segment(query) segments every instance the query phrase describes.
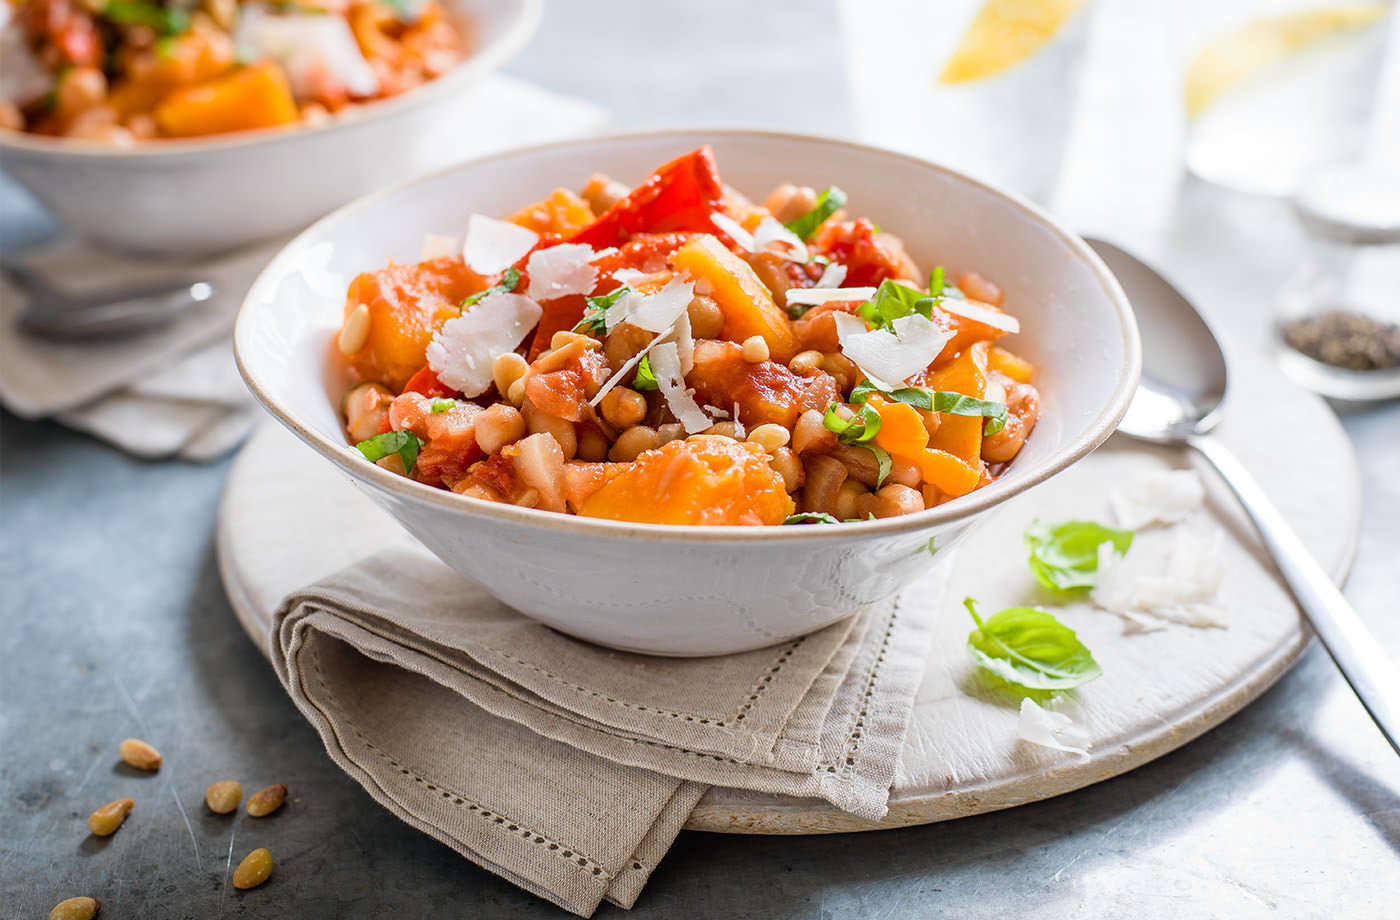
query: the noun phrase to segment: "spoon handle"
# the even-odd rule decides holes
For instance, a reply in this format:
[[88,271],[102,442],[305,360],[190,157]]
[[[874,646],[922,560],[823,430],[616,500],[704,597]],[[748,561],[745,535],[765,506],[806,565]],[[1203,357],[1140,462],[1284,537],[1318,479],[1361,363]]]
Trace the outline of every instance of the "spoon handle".
[[1387,656],[1346,599],[1245,468],[1222,443],[1206,436],[1191,436],[1187,442],[1208,460],[1231,488],[1256,527],[1289,588],[1337,666],[1394,749],[1400,754],[1400,668]]

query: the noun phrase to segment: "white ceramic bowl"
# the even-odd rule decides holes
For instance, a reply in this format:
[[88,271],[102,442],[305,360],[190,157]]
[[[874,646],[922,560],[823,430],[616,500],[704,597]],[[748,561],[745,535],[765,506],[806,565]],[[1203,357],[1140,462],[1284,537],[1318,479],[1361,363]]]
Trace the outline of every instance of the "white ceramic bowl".
[[113,248],[162,255],[206,255],[296,230],[359,195],[403,178],[441,167],[457,159],[443,137],[463,94],[522,47],[537,26],[542,0],[445,0],[446,9],[462,22],[475,43],[470,58],[444,76],[400,96],[354,108],[322,125],[235,133],[195,139],[152,142],[124,150],[89,141],[0,132],[0,168],[34,194],[69,230]]
[[[683,131],[582,140],[537,147],[483,159],[359,200],[317,223],[284,248],[254,284],[238,317],[234,346],[243,375],[255,395],[279,420],[348,475],[441,559],[512,606],[564,632],[605,645],[658,654],[694,656],[750,650],[813,631],[907,586],[936,560],[929,547],[946,550],[979,515],[1070,465],[1106,439],[1126,410],[1139,374],[1139,339],[1130,306],[1111,273],[1081,240],[1031,205],[926,161],[840,141],[753,131]],[[330,341],[341,320],[345,288],[356,272],[416,259],[424,233],[460,234],[470,213],[505,214],[561,185],[575,188],[596,170],[635,183],[651,168],[704,143],[712,143],[727,183],[759,196],[781,181],[844,187],[855,211],[902,237],[919,263],[980,272],[1005,288],[1008,306],[1023,322],[1013,347],[1038,364],[1043,416],[1004,478],[956,501],[914,515],[861,523],[752,528],[645,525],[587,519],[471,499],[408,480],[365,461],[346,444],[336,408],[345,377]]]

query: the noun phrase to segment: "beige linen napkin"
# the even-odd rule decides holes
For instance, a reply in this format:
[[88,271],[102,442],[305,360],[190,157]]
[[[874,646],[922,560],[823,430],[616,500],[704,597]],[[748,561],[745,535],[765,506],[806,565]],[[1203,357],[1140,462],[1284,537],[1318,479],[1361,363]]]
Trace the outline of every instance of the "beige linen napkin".
[[[19,330],[18,320],[26,305],[26,296],[0,276],[0,403],[25,418],[50,417],[103,439],[134,455],[152,458],[174,456],[199,462],[216,458],[244,440],[261,416],[235,370],[229,339],[236,311],[253,279],[284,241],[274,241],[213,261],[201,263],[153,262],[105,252],[66,237],[41,251],[6,254],[24,262],[57,287],[79,294],[179,275],[214,281],[217,294],[167,325],[136,337],[82,343],[45,341]],[[607,115],[593,104],[553,93],[499,74],[465,97],[455,119],[434,131],[433,157],[411,165],[404,178],[460,160],[511,147],[591,133],[606,125]],[[489,133],[475,129],[482,123],[493,126]]]
[[823,799],[870,820],[884,815],[915,693],[922,676],[942,579],[930,578],[895,601],[877,605],[809,636],[755,652],[704,659],[668,659],[609,650],[568,638],[507,608],[421,550],[377,555],[285,599],[273,622],[273,664],[297,705],[317,728],[332,757],[389,810],[492,871],[578,914],[590,915],[603,898],[629,907],[709,784]]

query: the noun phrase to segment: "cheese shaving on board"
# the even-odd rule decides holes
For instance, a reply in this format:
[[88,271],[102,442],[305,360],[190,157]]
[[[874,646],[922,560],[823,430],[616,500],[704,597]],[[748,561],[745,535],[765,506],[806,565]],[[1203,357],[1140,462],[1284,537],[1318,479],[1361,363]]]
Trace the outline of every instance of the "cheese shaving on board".
[[668,342],[653,348],[650,363],[659,388],[672,413],[683,426],[688,434],[696,434],[708,428],[714,423],[694,399],[694,391],[686,388],[675,343]]
[[874,384],[882,389],[891,390],[900,388],[908,378],[927,369],[953,335],[951,329],[946,331],[918,313],[895,319],[891,325],[893,331],[867,330],[865,321],[857,316],[838,312],[833,315],[842,352],[859,367]]
[[542,314],[542,309],[534,300],[519,294],[497,292],[489,295],[471,307],[462,315],[448,320],[437,330],[426,350],[427,363],[441,381],[469,397],[479,396],[493,385],[493,363],[498,356],[514,350],[534,328]]
[[1217,529],[1210,537],[1185,527],[1175,528],[1164,571],[1148,562],[1148,553],[1137,540],[1126,556],[1118,556],[1110,542],[1099,547],[1097,582],[1089,595],[1096,606],[1122,616],[1138,629],[1156,628],[1164,620],[1196,627],[1227,627],[1223,611],[1213,602],[1228,570],[1223,554],[1223,533]]
[[461,250],[461,242],[454,236],[431,234],[426,234],[423,240],[420,251],[420,260],[425,261],[457,255]]
[[1203,483],[1198,473],[1193,470],[1156,470],[1134,476],[1111,494],[1110,499],[1118,525],[1123,528],[1136,530],[1157,523],[1173,524],[1181,521],[1203,505],[1205,492]]
[[529,279],[529,296],[538,301],[548,300],[576,294],[590,294],[596,285],[598,274],[597,266],[590,264],[595,255],[591,247],[585,244],[573,244],[565,243],[536,251],[530,255],[526,268]]
[[939,300],[939,307],[946,312],[954,314],[1012,334],[1020,332],[1020,322],[1014,317],[974,303],[947,297]]
[[[1026,742],[1087,758],[1090,745],[1088,730],[1066,712],[1043,708],[1030,698],[1024,698],[1021,703],[1018,721],[1018,737]],[[1055,704],[1058,709],[1072,709],[1076,711],[1078,707],[1066,700]]]
[[820,288],[839,288],[846,278],[848,270],[844,264],[833,262],[826,266],[820,279],[816,282],[815,287]]
[[817,305],[834,301],[867,301],[875,296],[877,289],[872,287],[839,288],[831,287],[816,287],[812,288],[792,288],[786,292],[786,302],[790,305]]
[[514,264],[539,242],[539,236],[527,228],[505,221],[501,221],[474,213],[469,219],[463,254],[464,261],[475,272],[482,275],[496,275]]

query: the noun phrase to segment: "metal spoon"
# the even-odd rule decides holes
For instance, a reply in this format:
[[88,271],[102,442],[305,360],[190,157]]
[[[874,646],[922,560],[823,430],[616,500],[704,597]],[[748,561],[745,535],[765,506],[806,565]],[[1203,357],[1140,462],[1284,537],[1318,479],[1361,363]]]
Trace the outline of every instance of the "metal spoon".
[[29,303],[20,318],[20,324],[26,331],[45,338],[65,340],[101,338],[108,339],[139,333],[169,321],[190,308],[211,298],[216,290],[212,283],[184,278],[130,286],[87,295],[72,295],[54,287],[40,275],[21,264],[6,261],[2,269],[26,291]]
[[1400,754],[1400,669],[1389,659],[1340,592],[1242,464],[1208,432],[1216,425],[1226,392],[1227,370],[1225,359],[1215,334],[1194,307],[1158,273],[1135,257],[1104,241],[1089,239],[1091,245],[1117,277],[1135,306],[1144,344],[1143,375],[1133,401],[1118,430],[1128,436],[1160,444],[1192,447],[1207,459],[1232,490],[1255,525],[1293,595],[1336,664],[1393,748]]

